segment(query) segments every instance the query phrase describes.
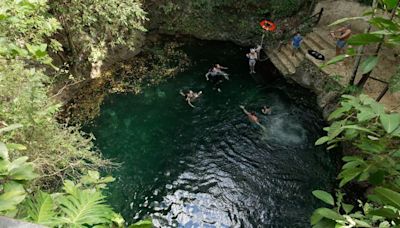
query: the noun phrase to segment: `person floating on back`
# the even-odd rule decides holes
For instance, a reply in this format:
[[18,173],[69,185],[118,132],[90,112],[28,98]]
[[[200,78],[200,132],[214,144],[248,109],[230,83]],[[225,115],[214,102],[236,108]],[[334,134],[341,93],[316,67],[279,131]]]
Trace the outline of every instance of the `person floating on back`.
[[296,32],[296,34],[292,39],[292,56],[294,56],[296,51],[297,52],[300,49],[302,41],[303,41],[303,37],[301,36],[300,32]]
[[193,107],[191,108],[195,108],[195,107],[191,102],[195,101],[198,97],[199,98],[202,93],[202,91],[196,92],[198,93],[191,91],[193,90],[189,90],[187,93],[183,93],[181,89],[180,92],[180,94],[185,97],[185,99],[189,106]]
[[216,89],[217,87],[218,92],[221,92],[221,90],[219,87],[219,85],[223,82],[224,78],[225,80],[229,80],[229,74],[228,74],[222,70],[229,69],[226,67],[222,66],[218,64],[215,64],[212,68],[211,67],[205,76],[207,81],[210,80],[214,85]]
[[[352,33],[351,26],[352,25],[348,24],[347,25],[336,30],[335,31],[331,31],[330,34],[336,41],[336,56],[342,54],[343,51],[346,45],[347,41],[350,37]],[[336,33],[339,33],[339,35],[336,35]]]
[[256,61],[257,61],[259,57],[259,53],[262,47],[261,48],[261,44],[260,46],[259,44],[257,48],[252,48],[250,49],[250,53],[247,53],[246,55],[249,60],[250,74],[256,73],[255,71],[255,67]]

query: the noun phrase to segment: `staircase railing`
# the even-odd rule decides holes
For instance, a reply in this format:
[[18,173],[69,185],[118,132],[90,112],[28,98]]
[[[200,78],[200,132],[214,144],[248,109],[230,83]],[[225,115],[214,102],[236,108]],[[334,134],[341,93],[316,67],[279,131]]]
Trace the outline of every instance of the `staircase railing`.
[[[284,43],[288,41],[293,35],[293,33],[299,30],[301,30],[301,27],[307,27],[308,23],[311,22],[309,25],[314,26],[318,24],[323,14],[324,8],[321,8],[319,12],[315,13],[315,14],[308,17],[302,21],[301,21],[297,27],[293,28],[288,31],[285,31],[286,37],[285,37],[281,40],[277,49],[280,50]],[[314,22],[312,21],[315,20]],[[287,37],[288,36],[290,37]]]

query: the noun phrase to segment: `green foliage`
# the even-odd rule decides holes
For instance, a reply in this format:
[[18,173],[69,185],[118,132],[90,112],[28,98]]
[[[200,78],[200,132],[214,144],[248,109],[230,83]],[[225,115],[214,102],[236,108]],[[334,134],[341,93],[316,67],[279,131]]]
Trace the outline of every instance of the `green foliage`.
[[124,47],[134,51],[140,46],[143,38],[143,34],[146,30],[143,25],[147,19],[146,14],[141,6],[141,1],[137,0],[126,0],[122,1],[116,0],[79,0],[75,1],[63,0],[56,0],[49,2],[52,13],[60,22],[63,29],[61,32],[65,37],[63,44],[69,51],[65,57],[68,61],[68,64],[72,66],[72,73],[76,76],[84,75],[81,70],[77,70],[78,68],[83,69],[88,66],[88,62],[82,60],[89,60],[90,63],[95,63],[104,60],[108,55],[108,51],[118,46]]
[[[0,213],[11,216],[15,215],[17,211],[17,205],[23,201],[26,196],[26,192],[24,188],[24,184],[28,181],[33,179],[37,176],[33,169],[33,163],[27,162],[28,158],[26,157],[20,157],[10,162],[7,145],[0,141]],[[3,129],[3,132],[7,131]]]
[[357,97],[344,94],[340,107],[330,114],[328,118],[333,123],[324,129],[328,134],[316,141],[315,145],[327,144],[329,149],[336,147],[339,143],[344,142],[348,145],[352,145],[353,149],[352,155],[343,157],[344,164],[338,176],[340,189],[351,181],[366,182],[371,186],[376,187],[373,194],[368,195],[369,202],[359,202],[358,208],[362,211],[352,211],[356,207],[343,203],[343,194],[337,194],[335,205],[331,194],[318,190],[313,192],[315,196],[331,206],[336,206],[332,209],[320,208],[315,211],[311,219],[312,226],[320,227],[324,224],[329,223],[328,227],[342,226],[353,227],[391,227],[385,225],[400,225],[400,211],[400,168],[399,164],[400,160],[400,113],[386,113],[383,105],[378,103],[368,96],[362,94]]
[[4,136],[4,142],[21,144],[26,146],[26,150],[18,150],[12,149],[10,154],[14,157],[25,156],[34,157],[37,169],[41,177],[37,179],[39,185],[47,189],[56,188],[62,184],[61,179],[78,177],[88,168],[95,169],[99,167],[110,165],[110,162],[101,159],[99,154],[93,151],[93,144],[90,137],[86,138],[81,134],[78,128],[71,126],[65,126],[58,123],[56,119],[56,113],[60,105],[49,97],[50,89],[46,84],[50,83],[49,79],[42,71],[33,68],[29,69],[25,68],[23,64],[19,62],[10,62],[10,64],[0,66],[0,109],[0,119],[6,123],[18,123],[24,125],[20,129]]
[[[51,58],[46,54],[47,46],[44,41],[48,37],[59,29],[60,25],[56,19],[47,14],[48,9],[47,0],[37,0],[39,1],[27,0],[18,1],[12,0],[1,0],[0,5],[0,55],[9,58],[13,58],[17,57],[37,60],[46,63],[51,63]],[[53,50],[58,51],[59,43],[53,39],[52,44]]]
[[[366,13],[363,16],[339,19],[329,26],[333,26],[354,20],[362,20],[368,22],[372,26],[374,31],[370,33],[364,33],[352,35],[348,40],[348,44],[354,46],[375,45],[381,43],[389,47],[393,47],[400,46],[400,24],[399,9],[397,9],[397,13],[394,14],[394,18],[390,20],[384,16],[382,16],[375,14],[376,9],[374,9]],[[361,63],[361,69],[363,74],[367,74],[373,70],[379,61],[379,56],[374,54],[365,54],[365,60]],[[323,65],[323,67],[331,64],[335,64],[342,61],[347,58],[355,56],[358,54],[353,48],[348,48],[346,54],[336,56]],[[391,14],[391,11],[398,5],[398,0],[378,0],[380,6],[387,14]],[[396,73],[389,82],[395,84],[389,87],[399,88],[395,82],[399,81]],[[391,91],[398,91],[395,89],[391,89]],[[362,1],[365,2],[373,2],[371,1]]]

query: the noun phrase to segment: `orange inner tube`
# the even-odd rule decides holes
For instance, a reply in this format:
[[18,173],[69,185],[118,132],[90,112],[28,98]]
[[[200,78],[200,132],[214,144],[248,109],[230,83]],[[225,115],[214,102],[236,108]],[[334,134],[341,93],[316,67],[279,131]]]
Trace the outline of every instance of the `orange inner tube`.
[[275,31],[276,27],[276,26],[273,22],[266,20],[264,20],[260,22],[260,25],[264,30],[269,31]]

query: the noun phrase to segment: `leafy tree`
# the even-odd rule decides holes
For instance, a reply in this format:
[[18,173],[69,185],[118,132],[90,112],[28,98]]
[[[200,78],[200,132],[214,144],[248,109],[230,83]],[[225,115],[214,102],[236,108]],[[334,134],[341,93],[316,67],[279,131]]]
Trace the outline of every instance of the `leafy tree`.
[[317,140],[316,145],[327,144],[329,150],[335,147],[340,143],[347,145],[344,150],[351,150],[352,154],[343,157],[344,164],[338,177],[340,181],[339,186],[341,188],[351,181],[367,183],[373,190],[374,194],[369,194],[367,203],[359,201],[359,206],[343,203],[343,193],[336,193],[336,202],[333,196],[323,191],[318,190],[313,192],[315,196],[335,208],[320,208],[315,211],[310,222],[316,227],[388,227],[399,225],[400,220],[400,169],[398,165],[400,161],[400,113],[386,113],[383,105],[378,103],[366,95],[362,94],[357,97],[344,95],[340,107],[330,114],[328,120],[333,121],[329,127],[324,128],[328,135]]
[[56,17],[61,24],[62,28],[60,31],[62,43],[66,46],[63,59],[66,59],[71,66],[72,73],[76,76],[85,75],[81,72],[88,68],[88,63],[95,64],[99,64],[106,58],[108,51],[118,46],[132,50],[136,50],[143,37],[143,32],[146,31],[143,24],[147,19],[146,14],[141,7],[140,0],[126,0],[122,1],[116,0],[54,0],[49,3],[51,8],[50,12]]

